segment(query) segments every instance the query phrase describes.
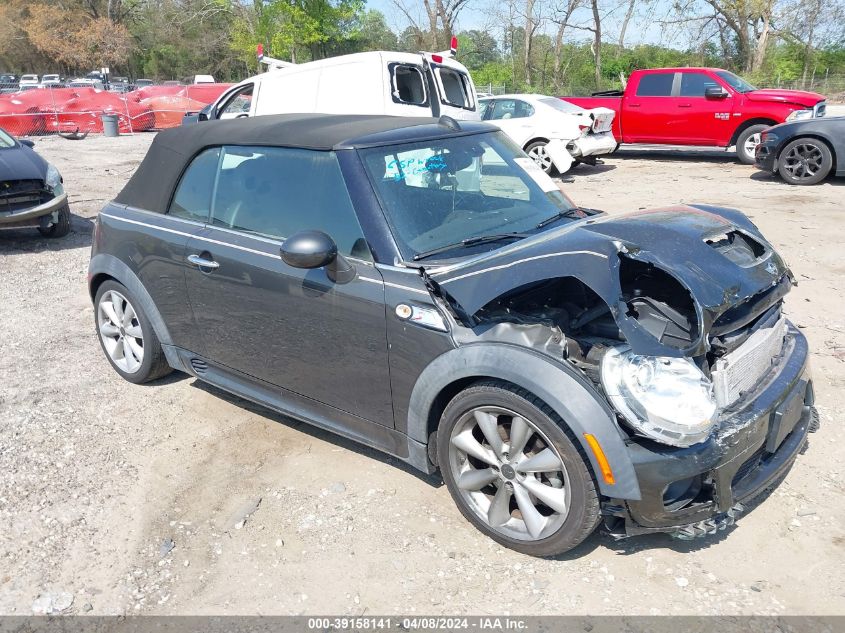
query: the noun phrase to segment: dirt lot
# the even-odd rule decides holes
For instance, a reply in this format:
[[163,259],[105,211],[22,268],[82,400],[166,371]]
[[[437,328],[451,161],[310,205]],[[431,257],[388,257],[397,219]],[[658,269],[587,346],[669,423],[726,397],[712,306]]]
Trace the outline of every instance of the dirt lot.
[[62,170],[75,214],[71,236],[54,242],[29,232],[0,234],[0,614],[54,610],[69,613],[315,614],[320,613],[621,614],[845,614],[845,468],[842,461],[845,372],[845,265],[841,249],[845,241],[845,180],[808,188],[792,188],[738,164],[722,153],[682,154],[624,152],[593,168],[580,167],[564,178],[564,189],[580,204],[616,212],[678,202],[700,201],[739,207],[751,215],[793,267],[799,283],[787,300],[788,313],[810,338],[822,426],[781,487],[720,538],[686,543],[659,536],[615,542],[599,533],[559,560],[536,560],[500,548],[465,523],[439,481],[418,476],[392,459],[235,399],[179,374],[144,388],[124,382],[110,369],[95,339],[92,310],[85,286],[92,217],[127,180],[152,139],[151,135],[71,142],[58,138],[38,139],[36,148]]

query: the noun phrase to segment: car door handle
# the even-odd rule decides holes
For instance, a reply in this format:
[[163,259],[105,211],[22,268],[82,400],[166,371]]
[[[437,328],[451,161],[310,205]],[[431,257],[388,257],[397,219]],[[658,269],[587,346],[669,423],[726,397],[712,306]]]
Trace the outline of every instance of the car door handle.
[[641,107],[639,106],[642,104],[636,103],[635,103],[628,104],[628,107],[635,108]]
[[196,254],[192,254],[187,257],[187,261],[201,268],[214,269],[219,268],[219,264],[215,261],[206,259]]
[[678,104],[678,107],[681,108],[690,108],[691,106],[691,104],[687,103],[681,103],[683,104]]

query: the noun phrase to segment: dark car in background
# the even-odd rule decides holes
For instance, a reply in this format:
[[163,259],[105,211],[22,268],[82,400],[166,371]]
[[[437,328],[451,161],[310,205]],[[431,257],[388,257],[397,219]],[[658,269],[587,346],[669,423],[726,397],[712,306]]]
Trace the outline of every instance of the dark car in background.
[[779,174],[785,182],[795,185],[811,185],[819,183],[833,173],[837,176],[845,176],[845,116],[816,119],[808,119],[795,121],[768,128],[761,134],[761,142],[756,149],[755,162],[757,167],[767,172]]
[[783,299],[793,284],[790,270],[752,222],[738,211],[703,204],[609,215],[575,206],[548,176],[502,132],[490,125],[449,119],[298,114],[257,117],[181,127],[159,133],[141,165],[121,193],[103,208],[95,225],[88,279],[98,337],[107,360],[124,379],[141,384],[178,369],[219,388],[391,454],[427,474],[439,471],[460,510],[479,530],[507,547],[532,555],[554,555],[583,542],[601,521],[617,537],[661,531],[689,539],[722,530],[755,498],[784,476],[817,424],[805,336],[782,314]]
[[17,140],[0,128],[0,230],[11,229],[36,228],[46,237],[62,237],[70,231],[70,210],[61,175],[55,167],[46,161],[33,150],[33,142],[28,140]]

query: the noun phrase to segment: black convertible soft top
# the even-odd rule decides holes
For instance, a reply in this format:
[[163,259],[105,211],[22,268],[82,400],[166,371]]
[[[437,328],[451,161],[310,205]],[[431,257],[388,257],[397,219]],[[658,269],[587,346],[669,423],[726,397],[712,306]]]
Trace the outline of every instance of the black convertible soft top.
[[376,115],[283,114],[191,124],[160,132],[155,138],[139,168],[116,198],[114,202],[154,212],[165,213],[171,194],[188,163],[205,148],[225,145],[287,147],[326,151],[368,147],[497,130],[488,124],[426,117],[403,117]]

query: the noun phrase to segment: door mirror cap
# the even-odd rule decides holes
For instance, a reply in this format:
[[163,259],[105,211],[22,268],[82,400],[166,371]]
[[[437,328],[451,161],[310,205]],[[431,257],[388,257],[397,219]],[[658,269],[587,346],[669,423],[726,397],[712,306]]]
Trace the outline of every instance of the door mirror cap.
[[713,86],[705,88],[705,98],[714,98],[718,99],[725,98],[729,95],[722,87],[718,86]]
[[35,143],[31,140],[27,139],[18,139],[18,142],[22,145],[31,148],[33,148]]
[[324,232],[315,230],[305,230],[293,234],[281,244],[281,256],[284,262],[293,267],[304,269],[313,269],[327,266],[336,260],[338,256],[337,247],[333,239]]

